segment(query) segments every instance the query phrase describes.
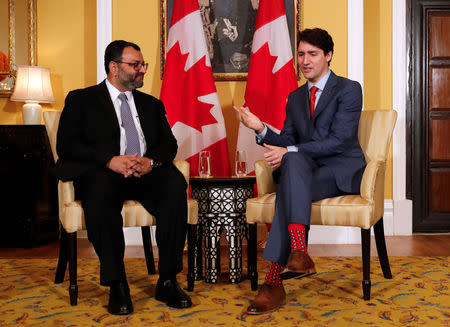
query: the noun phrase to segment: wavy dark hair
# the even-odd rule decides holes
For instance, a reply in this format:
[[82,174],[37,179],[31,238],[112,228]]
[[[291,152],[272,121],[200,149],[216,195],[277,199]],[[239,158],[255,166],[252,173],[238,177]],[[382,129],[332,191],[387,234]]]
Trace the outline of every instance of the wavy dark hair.
[[[334,43],[332,38],[329,33],[325,30],[318,28],[314,28],[312,29],[305,29],[298,33],[298,46],[301,41],[306,42],[319,48],[323,50],[325,56],[330,52],[334,53]],[[327,64],[329,65],[332,60]]]
[[104,59],[104,63],[106,74],[109,74],[109,63],[112,61],[119,60],[121,59],[124,48],[129,47],[131,47],[138,51],[141,51],[140,47],[134,43],[122,40],[115,40],[108,45],[105,51]]

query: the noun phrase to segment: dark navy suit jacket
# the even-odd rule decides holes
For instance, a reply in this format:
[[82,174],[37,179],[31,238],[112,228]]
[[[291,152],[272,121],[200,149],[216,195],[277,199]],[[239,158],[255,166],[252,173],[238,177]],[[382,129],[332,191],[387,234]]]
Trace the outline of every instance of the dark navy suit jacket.
[[297,146],[299,150],[314,159],[319,166],[328,166],[334,173],[339,189],[347,193],[359,193],[362,176],[366,163],[363,153],[358,140],[358,126],[362,108],[362,92],[360,83],[335,75],[332,71],[316,106],[312,119],[310,118],[309,95],[307,83],[294,91],[289,95],[286,110],[286,118],[280,135],[269,129],[259,144],[263,143],[285,147],[292,145]]

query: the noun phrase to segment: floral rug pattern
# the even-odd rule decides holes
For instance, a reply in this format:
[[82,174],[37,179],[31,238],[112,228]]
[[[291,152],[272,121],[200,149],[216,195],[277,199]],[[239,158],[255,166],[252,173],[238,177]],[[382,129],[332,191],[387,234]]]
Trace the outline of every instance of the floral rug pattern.
[[[154,299],[157,275],[147,275],[144,259],[126,258],[126,266],[135,313],[128,316],[114,316],[107,313],[108,289],[98,285],[98,263],[96,259],[78,259],[78,275],[79,297],[77,306],[70,306],[68,294],[68,274],[63,284],[53,284],[57,259],[0,259],[0,326],[199,326],[362,326],[450,326],[450,294],[449,290],[450,270],[448,257],[390,257],[393,279],[385,280],[376,257],[371,260],[372,297],[370,301],[363,301],[361,283],[361,257],[314,257],[318,273],[311,277],[298,280],[293,279],[284,282],[287,294],[287,304],[276,312],[259,316],[249,316],[243,313],[256,293],[251,291],[249,281],[245,280],[238,284],[230,284],[224,276],[218,284],[207,284],[202,281],[196,281],[194,292],[190,293],[194,306],[187,310],[172,309]],[[261,284],[267,269],[267,263],[259,262],[259,275]],[[186,287],[185,275],[179,275],[180,286]]]

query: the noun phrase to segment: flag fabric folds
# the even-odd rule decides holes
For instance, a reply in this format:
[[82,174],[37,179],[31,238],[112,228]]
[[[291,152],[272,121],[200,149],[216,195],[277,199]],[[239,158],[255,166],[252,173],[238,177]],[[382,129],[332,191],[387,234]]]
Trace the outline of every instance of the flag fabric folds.
[[[245,95],[245,106],[277,133],[281,130],[285,117],[285,110],[288,94],[298,87],[295,70],[284,4],[283,0],[260,0],[255,28]],[[239,129],[237,150],[247,150],[247,163],[250,171],[254,171],[254,162],[263,158],[264,148],[255,144],[255,132],[247,128],[241,123]]]
[[160,98],[164,103],[169,123],[178,143],[178,151],[176,159],[186,160],[190,163],[191,171],[191,176],[198,176],[198,156],[200,151],[206,150],[211,152],[211,175],[216,176],[229,176],[230,172],[225,125],[214,82],[210,59],[208,53],[199,7],[198,0],[174,0],[172,14],[168,36],[167,50]]

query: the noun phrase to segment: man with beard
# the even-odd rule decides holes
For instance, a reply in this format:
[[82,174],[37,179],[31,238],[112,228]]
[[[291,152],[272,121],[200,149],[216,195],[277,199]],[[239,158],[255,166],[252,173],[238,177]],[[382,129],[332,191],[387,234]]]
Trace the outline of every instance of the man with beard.
[[109,44],[105,51],[104,62],[107,79],[95,86],[72,91],[67,95],[58,130],[57,141],[57,151],[59,158],[55,169],[57,177],[64,181],[73,179],[76,198],[81,201],[84,212],[88,238],[93,245],[100,262],[100,284],[110,287],[108,311],[113,314],[130,314],[133,309],[123,261],[125,248],[121,210],[125,200],[137,200],[157,219],[156,236],[159,252],[159,279],[157,283],[155,298],[171,307],[186,308],[192,305],[191,299],[178,285],[176,275],[183,269],[182,258],[187,226],[187,203],[185,179],[172,163],[177,151],[177,144],[166,118],[162,101],[135,89],[142,87],[148,64],[144,62],[139,46],[128,41],[118,40]]

